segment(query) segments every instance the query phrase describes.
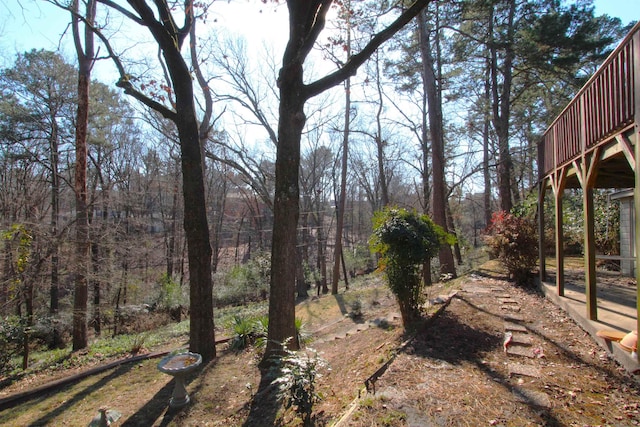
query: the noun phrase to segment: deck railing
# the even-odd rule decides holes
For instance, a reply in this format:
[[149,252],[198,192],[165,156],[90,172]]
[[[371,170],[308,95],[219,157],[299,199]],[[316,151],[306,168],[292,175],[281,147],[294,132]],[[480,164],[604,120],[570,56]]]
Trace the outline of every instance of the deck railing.
[[638,61],[640,58],[634,58],[640,50],[640,22],[633,29],[607,59],[546,131],[539,145],[538,161],[540,180],[556,167],[561,166],[575,159],[578,155],[606,139],[617,131],[632,123],[634,119],[634,72],[640,73],[640,70],[634,70],[634,60]]

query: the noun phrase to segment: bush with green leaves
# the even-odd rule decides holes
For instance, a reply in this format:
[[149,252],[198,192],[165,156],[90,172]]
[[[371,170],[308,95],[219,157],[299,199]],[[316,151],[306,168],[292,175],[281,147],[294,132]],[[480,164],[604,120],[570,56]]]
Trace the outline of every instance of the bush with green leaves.
[[[243,350],[253,345],[259,349],[265,348],[268,332],[269,317],[266,315],[255,317],[245,317],[238,315],[234,315],[226,326],[232,330],[232,337],[229,345],[231,349],[238,351]],[[305,329],[305,325],[300,318],[295,318],[295,327],[298,338],[298,342],[302,345],[306,343],[310,340],[310,336]]]
[[327,361],[319,356],[315,350],[311,349],[304,351],[292,351],[288,349],[285,342],[283,346],[284,354],[278,361],[274,368],[276,377],[271,383],[277,387],[278,397],[287,409],[294,407],[296,413],[302,417],[305,426],[312,425],[312,418],[313,406],[323,398],[316,390],[316,380],[321,377],[320,371],[328,366]]
[[15,316],[11,316],[0,319],[0,373],[4,373],[13,370],[14,366],[12,363],[12,359],[21,353],[25,335],[26,319]]
[[373,233],[370,239],[371,250],[380,255],[380,266],[386,273],[389,286],[398,301],[404,326],[409,325],[421,317],[420,307],[425,299],[422,290],[422,266],[437,254],[441,245],[447,241],[447,234],[426,215],[421,215],[414,211],[393,207],[375,213],[373,219]]
[[187,305],[188,298],[183,291],[183,288],[172,278],[164,274],[160,280],[160,290],[158,295],[157,304],[160,309],[172,310]]
[[214,296],[217,306],[223,305],[242,304],[253,301],[262,301],[267,298],[268,294],[270,275],[270,262],[269,255],[264,252],[256,252],[247,263],[231,267],[228,271],[222,273],[216,281],[219,285],[214,288]]
[[256,318],[249,318],[236,315],[231,320],[229,326],[232,329],[233,335],[230,341],[229,346],[232,350],[241,351],[254,344],[258,338],[260,338],[264,332],[261,327],[260,319]]
[[534,221],[502,211],[493,212],[491,223],[487,229],[485,236],[485,241],[492,256],[496,257],[504,266],[513,280],[520,285],[525,285],[529,282],[531,270],[537,265],[538,253],[538,246],[537,225]]
[[359,244],[349,248],[345,248],[343,253],[347,270],[354,276],[359,272],[368,272],[373,270],[374,266],[374,260],[372,256],[370,248],[364,244]]
[[[594,203],[594,216],[595,246],[598,253],[610,255],[619,254],[620,238],[620,202],[611,199],[612,189],[593,189]],[[566,189],[563,194],[562,201],[564,250],[566,254],[579,255],[583,253],[584,239],[584,220],[582,190],[578,189]],[[544,213],[545,219],[544,236],[545,252],[550,255],[555,253],[555,217],[553,194],[547,191],[544,204]],[[533,192],[510,212],[519,217],[527,217],[532,218],[537,215],[538,207],[538,194]]]

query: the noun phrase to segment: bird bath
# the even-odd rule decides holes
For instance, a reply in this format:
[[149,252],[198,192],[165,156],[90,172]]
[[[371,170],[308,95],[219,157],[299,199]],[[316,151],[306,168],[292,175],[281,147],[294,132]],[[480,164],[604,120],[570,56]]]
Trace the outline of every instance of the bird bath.
[[185,353],[173,354],[164,358],[159,362],[157,367],[159,371],[175,377],[175,386],[169,403],[170,407],[176,408],[184,406],[189,403],[190,399],[185,386],[185,376],[202,364],[202,355],[195,353],[187,352]]

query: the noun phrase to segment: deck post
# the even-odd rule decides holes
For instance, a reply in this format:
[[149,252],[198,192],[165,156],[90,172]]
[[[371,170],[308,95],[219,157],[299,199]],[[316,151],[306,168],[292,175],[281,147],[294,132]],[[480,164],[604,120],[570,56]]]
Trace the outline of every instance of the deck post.
[[584,228],[584,249],[585,271],[586,304],[587,316],[589,320],[597,320],[597,301],[596,278],[595,240],[594,219],[594,207],[593,188],[586,185],[583,189]]
[[556,284],[558,296],[564,296],[564,287],[565,283],[564,268],[564,250],[563,215],[563,189],[554,189],[555,221],[555,240],[556,262]]
[[633,131],[634,135],[635,170],[634,203],[635,243],[635,254],[636,300],[636,330],[640,332],[640,31],[636,31],[632,37],[633,48],[631,53],[633,57],[634,78],[632,84],[632,89],[634,104],[634,127]]
[[554,197],[555,231],[556,270],[556,284],[558,296],[564,296],[565,281],[564,266],[564,244],[563,221],[563,197],[566,181],[566,167],[556,171],[552,176],[552,188]]
[[540,287],[546,279],[546,267],[545,256],[546,258],[544,229],[545,225],[544,205],[546,189],[544,179],[539,179],[538,184],[538,229],[539,237],[538,242],[539,248],[539,273]]

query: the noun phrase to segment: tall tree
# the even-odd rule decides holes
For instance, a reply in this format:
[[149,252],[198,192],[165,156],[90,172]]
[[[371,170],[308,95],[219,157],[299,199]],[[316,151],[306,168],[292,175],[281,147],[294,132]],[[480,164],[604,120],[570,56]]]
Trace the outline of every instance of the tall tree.
[[78,350],[88,346],[87,322],[88,285],[87,281],[90,243],[87,192],[87,134],[89,119],[89,95],[91,76],[91,71],[94,61],[94,37],[91,28],[95,20],[96,8],[95,0],[88,0],[85,4],[84,19],[87,24],[84,28],[84,39],[81,38],[80,8],[78,0],[73,0],[72,27],[74,43],[78,60],[77,108],[75,142],[75,179],[74,184],[76,207],[76,269],[74,293],[73,328],[73,349]]
[[[509,210],[520,197],[514,175],[514,162],[518,157],[513,139],[524,136],[526,132],[515,134],[514,112],[520,109],[537,110],[533,116],[539,117],[530,129],[536,133],[547,127],[549,118],[555,116],[555,111],[546,111],[547,107],[564,106],[568,97],[578,89],[586,76],[585,71],[600,63],[610,47],[613,40],[617,39],[622,29],[620,22],[605,16],[595,17],[591,0],[568,3],[552,0],[541,0],[526,2],[511,0],[477,1],[461,2],[461,23],[456,37],[460,37],[462,42],[458,44],[459,58],[466,72],[462,74],[467,81],[488,81],[488,110],[484,104],[485,100],[479,100],[480,110],[489,112],[492,130],[484,133],[493,137],[496,148],[494,162],[497,167],[497,185],[500,209]],[[531,109],[532,93],[536,92],[545,99],[551,93],[555,99]],[[468,79],[468,72],[474,73],[475,79]],[[486,94],[478,94],[481,98],[486,99]],[[526,141],[530,146],[536,141]],[[470,63],[470,58],[478,58]]]
[[[104,33],[96,25],[91,28],[107,49],[121,76],[117,84],[126,93],[175,123],[180,143],[183,184],[183,196],[185,209],[184,226],[187,243],[190,280],[190,350],[201,354],[206,362],[216,356],[215,346],[211,264],[212,255],[207,216],[204,184],[203,157],[200,128],[196,113],[193,84],[190,68],[181,51],[195,18],[195,3],[191,0],[186,0],[179,12],[170,4],[163,1],[127,0],[128,8],[109,0],[96,1],[119,13],[133,23],[146,28],[158,46],[163,69],[166,69],[167,82],[158,89],[167,95],[146,94],[143,87],[126,69]],[[173,14],[181,12],[183,20],[180,26]]]
[[[448,232],[447,219],[447,186],[445,180],[445,149],[444,126],[442,110],[442,62],[440,44],[441,31],[439,27],[440,14],[438,5],[436,3],[434,14],[435,28],[431,28],[428,10],[424,9],[418,18],[418,26],[420,50],[422,62],[422,77],[428,104],[428,118],[431,146],[432,172],[433,185],[432,190],[433,203],[431,207],[433,222]],[[440,273],[456,276],[456,272],[451,245],[442,245],[439,250]]]
[[[51,248],[50,271],[50,311],[53,315],[58,310],[59,264],[60,223],[59,201],[62,189],[63,179],[66,169],[60,162],[60,153],[65,151],[71,141],[70,131],[73,125],[73,116],[72,109],[76,99],[73,82],[74,68],[56,53],[42,50],[33,50],[18,56],[13,67],[3,70],[0,76],[0,83],[2,87],[3,103],[6,108],[6,125],[11,128],[11,134],[8,142],[16,154],[29,161],[36,163],[50,185],[50,205],[45,211],[50,213],[49,237],[48,241]],[[13,221],[21,221],[30,216],[24,214],[20,217],[15,217]],[[29,197],[31,193],[27,192],[25,196]]]
[[295,263],[290,262],[296,257],[296,231],[299,214],[299,187],[300,141],[306,118],[304,111],[305,103],[313,97],[342,82],[354,74],[379,46],[390,38],[419,13],[430,0],[417,0],[388,26],[373,36],[369,43],[337,70],[311,83],[304,83],[304,64],[313,46],[324,27],[327,14],[332,4],[332,0],[288,0],[289,20],[289,36],[278,78],[279,100],[278,144],[276,158],[276,167],[272,253],[272,269],[270,289],[268,342],[263,362],[269,365],[271,356],[282,351],[281,344],[290,339],[289,346],[293,349],[299,348],[295,328]]
[[[348,164],[351,115],[351,78],[345,79],[345,106],[342,145],[341,161],[340,166],[340,182],[339,193],[336,205],[336,226],[334,252],[334,257],[331,292],[334,295],[338,293],[338,286],[340,274],[340,268],[344,257],[343,252],[343,235],[346,200],[347,172]],[[346,35],[345,52],[348,61],[351,54],[351,17],[352,13],[351,1],[347,0],[342,11],[346,25]],[[349,279],[345,276],[345,282]]]

